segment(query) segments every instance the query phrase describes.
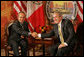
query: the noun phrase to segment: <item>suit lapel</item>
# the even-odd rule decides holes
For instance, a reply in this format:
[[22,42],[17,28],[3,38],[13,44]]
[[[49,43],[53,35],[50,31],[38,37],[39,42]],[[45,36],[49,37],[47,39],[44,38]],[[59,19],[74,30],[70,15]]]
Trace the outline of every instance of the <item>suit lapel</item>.
[[24,29],[24,25],[22,24],[18,21],[19,27],[23,29]]
[[59,36],[58,31],[58,25],[56,23],[54,26],[54,31],[57,38]]

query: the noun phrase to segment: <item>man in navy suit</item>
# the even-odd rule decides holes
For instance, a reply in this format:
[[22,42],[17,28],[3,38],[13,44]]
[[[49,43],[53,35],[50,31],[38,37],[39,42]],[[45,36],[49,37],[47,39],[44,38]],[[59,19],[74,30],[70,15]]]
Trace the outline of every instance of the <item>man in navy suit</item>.
[[50,32],[51,33],[44,33],[36,35],[34,36],[38,37],[36,36],[43,38],[54,36],[55,36],[55,39],[56,37],[59,41],[59,42],[49,48],[49,52],[50,52],[52,56],[63,56],[63,55],[68,53],[73,50],[73,49],[75,45],[76,39],[74,30],[72,22],[68,19],[63,19],[61,12],[54,12],[53,17],[54,17],[53,20],[54,21],[53,28]]
[[27,56],[28,42],[27,38],[25,38],[31,35],[33,35],[31,36],[35,35],[35,32],[31,33],[30,33],[28,28],[28,24],[25,20],[26,15],[25,14],[24,12],[19,12],[18,15],[18,19],[15,21],[13,23],[9,28],[9,33],[8,42],[11,47],[12,47],[14,54],[14,56],[19,56],[19,51],[18,46],[21,46],[21,55],[23,56]]

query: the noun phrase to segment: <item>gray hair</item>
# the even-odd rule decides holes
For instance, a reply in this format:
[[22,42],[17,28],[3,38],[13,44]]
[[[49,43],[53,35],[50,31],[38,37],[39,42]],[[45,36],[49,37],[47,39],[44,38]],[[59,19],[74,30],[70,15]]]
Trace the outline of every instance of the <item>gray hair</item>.
[[59,15],[60,18],[63,14],[63,13],[59,11],[55,11],[54,13],[58,13]]

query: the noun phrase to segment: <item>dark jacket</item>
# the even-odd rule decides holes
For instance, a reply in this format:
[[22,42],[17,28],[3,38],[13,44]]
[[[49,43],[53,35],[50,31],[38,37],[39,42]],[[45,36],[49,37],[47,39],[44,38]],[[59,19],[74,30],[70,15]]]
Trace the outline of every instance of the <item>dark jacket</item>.
[[9,28],[9,35],[8,40],[13,40],[18,41],[21,37],[21,35],[25,35],[24,36],[28,37],[28,31],[29,33],[28,27],[28,23],[24,21],[24,24],[23,22],[22,27],[19,21],[15,21]]
[[[72,22],[70,20],[66,19],[62,19],[61,27],[64,40],[64,43],[65,41],[68,45],[72,45],[76,40],[75,41],[76,37],[75,39],[75,34]],[[52,29],[50,33],[42,34],[41,35],[42,38],[53,36],[55,36],[55,38],[59,39],[58,26],[59,25],[55,24],[53,26],[53,31]]]

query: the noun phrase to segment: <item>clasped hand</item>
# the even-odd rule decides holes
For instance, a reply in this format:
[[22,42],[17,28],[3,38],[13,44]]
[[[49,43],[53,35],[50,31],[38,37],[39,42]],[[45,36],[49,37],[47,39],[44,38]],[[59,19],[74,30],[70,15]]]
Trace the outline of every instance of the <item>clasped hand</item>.
[[35,38],[39,35],[35,32],[34,32],[30,34],[32,35],[30,36],[33,36]]
[[[35,38],[39,36],[38,35],[36,32],[33,32],[32,31],[31,36]],[[21,38],[24,39],[24,37],[25,36],[21,35]]]
[[58,47],[58,49],[64,47],[68,46],[64,44],[60,44]]

